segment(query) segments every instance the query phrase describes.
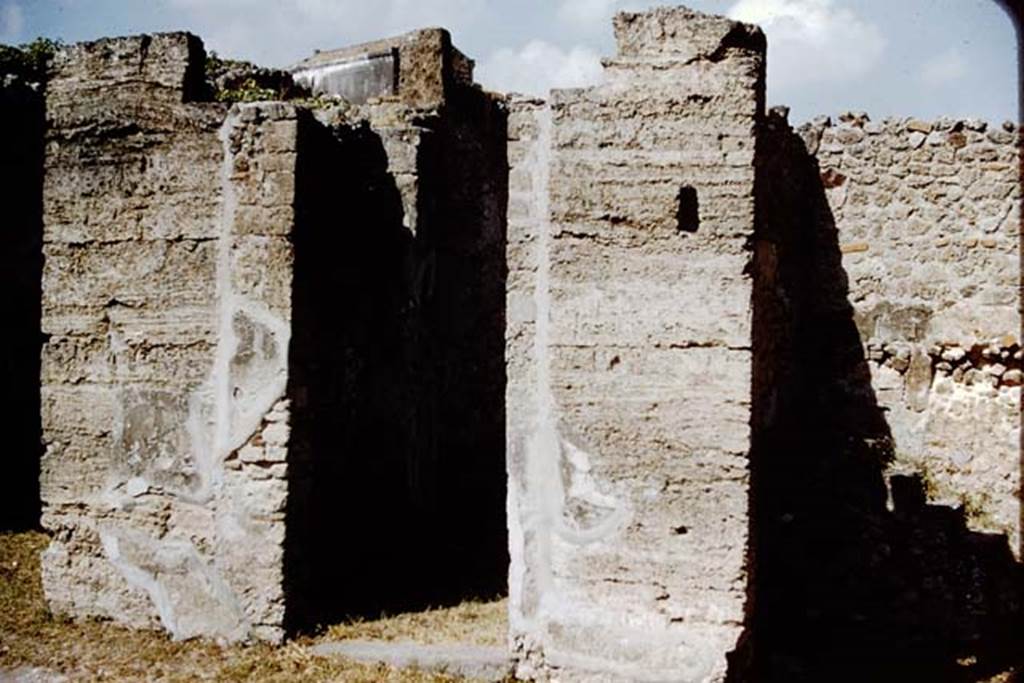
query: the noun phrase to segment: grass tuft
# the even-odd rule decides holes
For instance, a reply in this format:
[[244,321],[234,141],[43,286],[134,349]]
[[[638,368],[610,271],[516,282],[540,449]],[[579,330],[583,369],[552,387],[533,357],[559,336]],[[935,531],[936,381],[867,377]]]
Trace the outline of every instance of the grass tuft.
[[297,639],[280,647],[266,645],[223,646],[207,641],[174,642],[163,633],[130,630],[102,621],[72,621],[51,616],[45,606],[40,578],[39,555],[49,541],[43,533],[0,533],[0,670],[24,667],[38,667],[65,674],[73,681],[271,681],[329,681],[343,683],[444,683],[462,680],[455,677],[316,656],[309,648],[320,642],[344,639],[407,639],[423,643],[466,642],[487,645],[504,644],[506,628],[505,601],[469,602],[456,607],[329,626],[321,635]]

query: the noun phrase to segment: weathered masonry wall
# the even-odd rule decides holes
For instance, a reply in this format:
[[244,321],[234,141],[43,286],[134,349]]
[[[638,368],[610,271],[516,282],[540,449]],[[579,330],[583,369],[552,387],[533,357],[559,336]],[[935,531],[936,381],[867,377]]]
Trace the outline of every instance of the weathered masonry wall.
[[[279,640],[288,630],[360,613],[415,607],[500,590],[508,564],[504,530],[503,401],[505,122],[496,98],[454,78],[447,32],[426,32],[422,79],[443,85],[428,102],[421,88],[361,107],[310,109],[301,104],[266,102],[227,107],[195,100],[206,94],[199,39],[183,34],[107,40],[72,47],[58,57],[48,91],[45,228],[43,408],[43,524],[55,537],[44,558],[44,585],[56,612],[110,618],[133,626],[165,628],[177,637]],[[418,582],[407,579],[407,567],[437,554]]]
[[[1011,360],[1018,342],[1004,338],[1016,329],[1017,231],[1000,223],[1016,211],[1016,185],[1008,164],[1017,156],[1013,142],[998,132],[987,141],[978,122],[948,122],[926,147],[928,124],[916,121],[873,122],[849,115],[836,127],[819,124],[793,132],[779,111],[771,113],[758,140],[759,261],[775,263],[775,277],[762,279],[764,298],[755,301],[755,328],[773,331],[756,356],[769,350],[774,378],[768,395],[775,417],[761,434],[753,469],[754,582],[753,658],[757,680],[832,680],[873,680],[912,677],[947,680],[1008,669],[1018,656],[1023,581],[1014,553],[1019,506],[1018,389],[988,375],[953,366],[952,358],[981,367]],[[1000,238],[1013,245],[999,249]]]
[[[297,179],[302,220],[296,238],[296,342],[293,347],[296,389],[308,385],[310,410],[295,430],[311,443],[310,495],[295,497],[296,514],[309,519],[308,537],[291,536],[290,584],[309,597],[309,619],[324,621],[346,615],[419,608],[503,591],[508,566],[505,524],[504,415],[504,249],[507,176],[505,118],[499,99],[472,85],[446,30],[425,30],[390,40],[318,55],[309,61],[342,63],[368,53],[395,52],[403,70],[395,92],[351,109],[328,129],[310,128],[301,148]],[[334,115],[327,109],[318,116],[328,122]]]
[[620,53],[606,64],[606,84],[593,89],[552,92],[551,102],[515,101],[510,122],[510,158],[508,387],[512,636],[525,673],[564,669],[560,676],[608,675],[637,680],[722,680],[745,623],[752,369],[750,242],[754,231],[755,130],[763,105],[764,37],[753,27],[679,9],[619,15],[614,22]]
[[0,125],[5,132],[4,152],[0,157],[0,204],[5,210],[4,230],[0,239],[0,290],[6,294],[0,299],[0,319],[5,320],[5,332],[0,337],[0,401],[5,408],[2,428],[5,440],[4,475],[0,481],[0,529],[22,529],[34,527],[39,521],[40,404],[39,399],[40,291],[42,215],[42,177],[44,104],[41,92],[16,77],[0,86]]
[[44,587],[51,605],[59,613],[108,618],[136,627],[162,626],[178,637],[280,638],[284,604],[281,576],[288,406],[284,399],[288,336],[295,113],[285,108],[247,108],[226,120],[224,106],[188,102],[201,88],[203,51],[198,39],[182,33],[78,44],[57,57],[47,93],[48,118],[44,222],[43,330],[50,336],[43,350],[43,427],[46,450],[42,467],[43,524],[54,536],[43,558]]
[[[510,644],[522,675],[563,680],[982,680],[1018,662],[1024,594],[1020,556],[1020,398],[1021,384],[1019,130],[971,121],[872,120],[853,114],[792,130],[782,110],[763,111],[765,39],[757,28],[679,8],[616,17],[617,51],[599,88],[555,91],[548,101],[493,96],[472,84],[472,64],[439,28],[317,55],[294,67],[319,98],[229,106],[211,103],[201,42],[185,33],[113,39],[69,47],[56,57],[44,97],[14,83],[0,89],[3,119],[24,129],[1,159],[14,229],[5,233],[1,272],[13,333],[2,339],[13,404],[12,443],[28,470],[41,469],[42,524],[53,536],[43,559],[43,585],[54,612],[225,640],[280,640],[287,632],[349,616],[421,608],[510,590]],[[35,492],[15,476],[9,498],[31,525]],[[277,72],[282,97],[298,91]],[[41,428],[45,453],[31,461]]]
[[1020,549],[1020,447],[1021,321],[1019,307],[1020,261],[1020,220],[1019,137],[1015,126],[987,126],[984,122],[946,120],[931,122],[909,119],[874,122],[849,116],[835,125],[813,125],[802,131],[816,153],[835,226],[857,327],[865,344],[872,385],[892,433],[895,467],[920,472],[927,481],[930,499],[965,504],[972,528],[1008,534],[1015,552]]

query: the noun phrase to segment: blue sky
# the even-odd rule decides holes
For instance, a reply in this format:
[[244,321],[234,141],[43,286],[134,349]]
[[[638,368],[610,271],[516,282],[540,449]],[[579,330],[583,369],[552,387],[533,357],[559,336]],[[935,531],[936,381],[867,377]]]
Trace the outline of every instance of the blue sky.
[[[0,0],[0,42],[17,43],[42,35],[76,41],[108,35],[186,29],[203,36],[209,50],[270,65],[287,65],[318,49],[337,47],[425,26],[444,26],[452,31],[457,45],[478,62],[478,80],[490,88],[543,94],[548,88],[587,85],[600,79],[600,57],[614,53],[610,18],[615,11],[667,4],[640,0]],[[975,116],[994,122],[1017,118],[1016,36],[1010,20],[995,0],[689,0],[694,9],[728,15],[762,25],[769,38],[768,104],[788,104],[793,122],[847,110],[867,111],[871,116]]]

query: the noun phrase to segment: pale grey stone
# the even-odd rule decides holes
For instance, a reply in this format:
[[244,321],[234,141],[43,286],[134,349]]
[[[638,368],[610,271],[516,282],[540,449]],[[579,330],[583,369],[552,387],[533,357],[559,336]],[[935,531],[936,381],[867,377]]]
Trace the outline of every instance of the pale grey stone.
[[407,641],[396,641],[392,642],[354,640],[316,644],[310,649],[315,655],[333,657],[339,656],[365,663],[382,663],[398,668],[410,668],[454,676],[460,676],[474,680],[500,682],[508,679],[514,672],[514,661],[505,648],[454,644],[425,645]]
[[126,483],[125,488],[126,494],[133,497],[137,497],[144,494],[149,491],[149,486],[145,479],[141,477],[134,477]]
[[64,674],[39,667],[19,667],[8,669],[0,669],[0,683],[67,683],[70,679]]

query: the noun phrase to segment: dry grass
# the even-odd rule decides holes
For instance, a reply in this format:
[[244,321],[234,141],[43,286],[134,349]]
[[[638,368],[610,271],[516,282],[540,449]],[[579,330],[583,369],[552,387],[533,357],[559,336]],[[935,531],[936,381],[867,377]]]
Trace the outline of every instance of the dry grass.
[[466,602],[454,607],[400,615],[373,621],[357,621],[329,627],[320,639],[331,641],[352,639],[393,640],[410,640],[424,644],[461,643],[488,646],[503,646],[506,641],[507,624],[505,599],[489,602]]
[[75,623],[50,617],[43,600],[38,557],[48,540],[40,533],[0,534],[0,670],[28,666],[63,672],[73,680],[104,681],[312,681],[421,683],[459,680],[452,677],[313,656],[308,648],[319,642],[346,639],[406,639],[424,643],[457,642],[502,645],[506,628],[504,600],[487,603],[467,603],[451,608],[332,626],[316,638],[301,638],[284,646],[222,646],[202,641],[174,642],[161,633],[132,631],[104,622]]

